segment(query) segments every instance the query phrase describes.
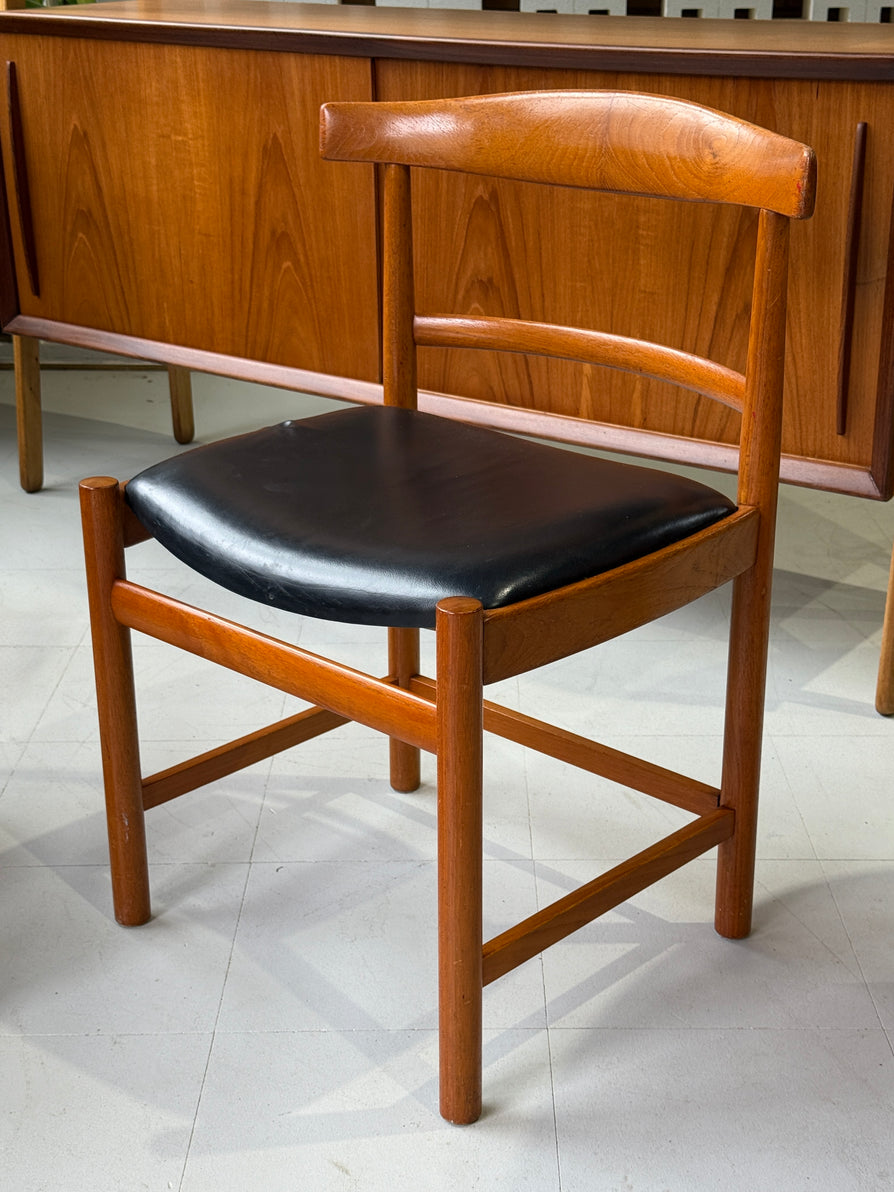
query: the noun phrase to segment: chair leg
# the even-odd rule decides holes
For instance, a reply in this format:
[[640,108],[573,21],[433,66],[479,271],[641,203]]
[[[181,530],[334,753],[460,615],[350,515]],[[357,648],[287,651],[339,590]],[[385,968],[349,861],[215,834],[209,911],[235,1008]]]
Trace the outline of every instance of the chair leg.
[[892,551],[889,578],[884,616],[882,640],[876,692],[876,709],[880,714],[888,716],[894,714],[894,551]]
[[438,604],[437,623],[438,792],[438,871],[440,1075],[440,1108],[443,1118],[458,1125],[474,1122],[481,1113],[482,1015],[482,758],[483,754],[482,609],[477,601],[467,598],[450,598]]
[[125,576],[123,540],[118,483],[108,477],[86,479],[80,486],[80,493],[103,766],[115,919],[128,927],[147,922],[151,913],[140,761],[130,633],[113,615],[110,600],[113,581]]
[[726,938],[745,938],[751,930],[762,737],[769,631],[769,614],[771,569],[756,566],[734,580],[730,634],[721,805],[733,808],[736,814],[734,835],[719,845],[715,915],[715,929]]
[[12,335],[17,419],[17,430],[20,485],[25,492],[38,492],[43,485],[43,465],[41,387],[39,355],[39,341],[34,337]]
[[179,366],[169,365],[167,370],[168,374],[174,440],[182,445],[193,441],[195,432],[191,385],[191,374],[189,370]]
[[[419,633],[418,629],[390,628],[388,632],[389,674],[395,676],[399,685],[404,688],[408,688],[411,677],[419,672]],[[420,750],[395,738],[390,738],[390,779],[393,790],[408,793],[417,790],[420,784]]]

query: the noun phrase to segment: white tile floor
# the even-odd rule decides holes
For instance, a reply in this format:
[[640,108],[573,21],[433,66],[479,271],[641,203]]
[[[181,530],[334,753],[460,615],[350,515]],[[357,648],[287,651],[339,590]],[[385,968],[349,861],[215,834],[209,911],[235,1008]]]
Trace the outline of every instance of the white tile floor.
[[[722,941],[711,929],[712,861],[699,861],[488,989],[486,999],[486,1112],[476,1127],[452,1129],[437,1117],[433,917],[434,797],[430,763],[421,793],[398,796],[387,787],[384,745],[356,726],[150,813],[155,919],[142,929],[117,928],[110,910],[75,483],[93,472],[126,475],[171,452],[163,375],[54,371],[45,374],[47,489],[29,497],[17,490],[10,373],[0,374],[0,559],[0,1005],[2,1186],[16,1192],[164,1192],[500,1190],[543,1192],[868,1191],[894,1188],[894,798],[894,724],[873,712],[874,683],[894,508],[787,488],[781,509],[755,933],[745,942]],[[716,781],[725,600],[716,597],[600,651],[504,685],[499,697]],[[673,828],[682,817],[645,801],[496,741],[488,755],[487,922],[494,930]],[[144,642],[136,646],[148,769],[282,715],[286,699]],[[198,426],[204,439],[318,408],[306,398],[196,376]],[[381,668],[379,635],[252,612],[257,622],[310,645],[339,645],[362,666]],[[194,596],[202,587],[148,543],[135,551],[135,569]]]

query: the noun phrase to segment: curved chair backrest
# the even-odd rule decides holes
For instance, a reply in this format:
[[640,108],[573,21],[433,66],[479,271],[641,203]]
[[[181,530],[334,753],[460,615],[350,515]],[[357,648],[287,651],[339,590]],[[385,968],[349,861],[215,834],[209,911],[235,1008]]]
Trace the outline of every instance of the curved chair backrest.
[[[602,91],[551,91],[501,94],[409,102],[329,103],[321,109],[321,153],[326,159],[384,164],[383,245],[383,375],[385,404],[416,405],[416,347],[490,348],[556,357],[631,372],[689,389],[741,411],[739,503],[774,508],[779,463],[790,219],[810,217],[815,201],[816,169],[814,150],[786,137],[689,101],[641,93]],[[627,195],[728,204],[760,209],[745,375],[701,356],[644,340],[598,331],[488,316],[418,315],[415,311],[409,168],[424,167]]]
[[814,152],[802,144],[739,119],[687,101],[642,93],[599,91],[547,91],[478,96],[434,101],[325,104],[321,113],[321,153],[328,159],[396,163],[613,192],[735,204],[767,209],[796,219],[812,214],[815,185]]

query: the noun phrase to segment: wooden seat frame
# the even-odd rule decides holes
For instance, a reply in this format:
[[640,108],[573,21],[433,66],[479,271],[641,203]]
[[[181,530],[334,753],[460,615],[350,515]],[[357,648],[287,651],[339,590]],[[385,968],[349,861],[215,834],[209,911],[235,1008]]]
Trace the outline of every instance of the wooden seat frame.
[[[331,104],[322,111],[322,151],[325,158],[383,163],[384,401],[409,408],[416,404],[416,345],[476,346],[552,355],[658,376],[743,411],[737,512],[705,530],[616,570],[492,611],[467,597],[446,597],[437,606],[437,681],[419,674],[419,630],[390,628],[388,674],[378,679],[145,588],[125,578],[124,548],[150,536],[126,505],[122,486],[107,476],[84,481],[81,490],[116,917],[124,924],[141,924],[151,915],[143,811],[354,719],[390,736],[393,788],[408,792],[420,785],[419,750],[437,753],[441,1113],[453,1123],[474,1122],[481,1110],[481,1009],[482,987],[690,860],[719,844],[715,927],[724,936],[740,938],[750,931],[758,790],[780,435],[789,224],[812,213],[816,169],[811,150],[775,134],[683,101],[621,93],[556,93],[411,103]],[[759,209],[751,326],[745,376],[681,351],[601,333],[489,318],[425,317],[415,314],[409,173],[415,165],[627,193],[746,205]],[[667,613],[732,580],[733,588],[722,778],[718,789],[484,700],[484,686],[584,650]],[[486,943],[482,940],[482,753],[484,729],[685,809],[697,817],[687,826]],[[145,779],[141,776],[130,642],[133,628],[314,703],[311,709]]]

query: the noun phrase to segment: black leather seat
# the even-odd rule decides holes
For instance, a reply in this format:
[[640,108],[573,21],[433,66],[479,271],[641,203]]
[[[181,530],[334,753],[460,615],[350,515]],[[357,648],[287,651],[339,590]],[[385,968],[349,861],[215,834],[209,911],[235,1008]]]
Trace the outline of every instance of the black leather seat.
[[436,602],[446,596],[471,596],[492,609],[599,574],[679,540],[733,512],[735,504],[708,486],[662,471],[605,460],[406,409],[356,408],[278,425],[193,450],[148,469],[128,483],[125,496],[138,518],[166,548],[194,569],[233,592],[279,608],[321,618],[371,624],[434,628]]

